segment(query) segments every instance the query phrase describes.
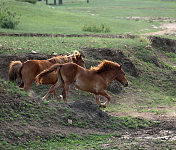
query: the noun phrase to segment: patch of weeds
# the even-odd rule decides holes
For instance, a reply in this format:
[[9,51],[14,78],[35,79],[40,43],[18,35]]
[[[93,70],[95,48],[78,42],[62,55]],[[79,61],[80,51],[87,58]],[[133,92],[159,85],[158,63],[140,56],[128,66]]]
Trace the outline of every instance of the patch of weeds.
[[92,25],[85,25],[82,27],[82,31],[91,32],[104,32],[105,33],[110,32],[110,29],[107,25],[103,24],[98,25],[94,24],[90,24]]
[[44,139],[38,136],[36,141],[29,141],[27,142],[23,145],[18,144],[20,145],[13,147],[16,149],[22,149],[20,148],[26,149],[24,148],[33,149],[50,149],[54,150],[58,149],[58,146],[61,149],[103,149],[103,144],[106,144],[108,139],[112,137],[116,137],[120,135],[118,134],[89,134],[82,136],[81,136],[77,134],[70,134],[66,136],[60,135],[54,136],[49,139]]
[[42,102],[46,105],[50,104],[49,103],[49,101],[45,100]]
[[164,143],[164,141],[159,139],[155,140],[154,141],[155,144],[159,144],[159,145],[163,143]]
[[154,122],[149,121],[149,120],[137,118],[135,117],[128,116],[126,117],[118,117],[118,121],[119,121],[117,125],[124,128],[134,128],[134,129],[138,128],[142,128],[151,126],[153,123]]
[[[75,112],[67,108],[64,108],[65,112],[66,111],[63,117],[62,118],[61,124],[68,126],[73,126],[82,128],[86,128],[88,124],[86,120],[84,119],[82,118],[84,117],[78,116],[76,115]],[[68,121],[69,119],[71,122],[71,123]]]
[[163,61],[162,60],[162,64],[166,67],[170,69],[176,70],[175,66],[174,66]]
[[78,121],[74,123],[73,122],[73,126],[77,127],[84,128],[87,126],[87,122],[84,122]]
[[176,54],[172,52],[167,52],[166,54],[170,59],[170,60],[176,64]]
[[16,13],[11,11],[7,6],[5,2],[1,1],[0,4],[0,27],[3,28],[12,29],[16,28],[16,26],[20,23],[19,18]]
[[0,144],[0,149],[4,149],[5,150],[6,148],[10,148],[11,147],[9,143],[4,139],[2,137]]
[[150,112],[156,114],[156,115],[161,114],[165,114],[167,112],[164,110],[159,110],[153,109],[150,109],[146,110],[141,110],[138,112]]
[[21,90],[17,87],[15,83],[11,82],[8,82],[2,79],[0,79],[0,84],[1,82],[0,87],[1,89],[6,91],[10,94],[14,96],[21,97],[21,96],[25,97],[28,96],[28,93]]

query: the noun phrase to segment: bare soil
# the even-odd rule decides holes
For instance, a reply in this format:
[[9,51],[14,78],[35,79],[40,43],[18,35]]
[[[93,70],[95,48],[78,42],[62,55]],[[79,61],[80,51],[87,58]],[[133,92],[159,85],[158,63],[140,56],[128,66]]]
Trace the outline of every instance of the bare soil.
[[176,36],[176,23],[175,22],[173,23],[164,23],[159,26],[160,31],[149,33],[144,34],[146,35],[153,35],[154,36],[163,35]]

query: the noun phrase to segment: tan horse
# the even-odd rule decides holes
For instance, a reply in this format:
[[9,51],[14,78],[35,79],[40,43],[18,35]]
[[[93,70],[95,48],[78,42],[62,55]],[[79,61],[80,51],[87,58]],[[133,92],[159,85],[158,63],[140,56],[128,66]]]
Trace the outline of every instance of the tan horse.
[[[96,103],[102,107],[107,107],[107,106],[111,99],[110,96],[105,90],[110,83],[114,80],[116,80],[126,87],[127,85],[128,87],[128,80],[127,80],[124,72],[119,64],[106,60],[105,60],[96,67],[94,67],[89,70],[85,68],[81,67],[74,63],[67,63],[62,65],[58,64],[53,65],[53,66],[37,75],[36,80],[37,83],[40,84],[43,82],[43,77],[49,73],[58,70],[59,79],[55,85],[51,86],[50,91],[49,89],[48,93],[42,98],[45,99],[49,96],[49,94],[61,86],[63,86],[63,90],[62,93],[64,101],[66,102],[66,98],[70,85],[74,84],[78,89],[92,93],[95,95]],[[100,95],[106,97],[107,101],[103,104],[100,103]]]
[[[9,81],[13,81],[17,80],[18,77],[20,77],[22,81],[19,87],[24,88],[24,91],[27,91],[35,80],[35,77],[42,71],[50,67],[54,64],[58,63],[61,64],[69,62],[73,62],[83,67],[85,67],[85,63],[83,59],[82,58],[83,55],[77,51],[74,52],[74,53],[68,56],[66,55],[62,56],[58,56],[45,60],[27,60],[27,61],[23,63],[20,61],[12,61],[10,64],[9,68],[8,77]],[[58,79],[58,75],[56,72],[52,72],[45,77],[43,84],[54,84],[56,83]],[[54,97],[56,96],[54,91]],[[49,79],[51,80],[48,80]]]

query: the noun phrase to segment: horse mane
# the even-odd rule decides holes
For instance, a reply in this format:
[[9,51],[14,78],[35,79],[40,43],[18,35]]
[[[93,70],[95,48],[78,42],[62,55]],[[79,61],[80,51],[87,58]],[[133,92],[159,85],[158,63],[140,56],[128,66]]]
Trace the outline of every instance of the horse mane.
[[50,61],[50,62],[55,64],[56,63],[61,63],[59,64],[64,63],[65,63],[75,60],[77,60],[77,58],[80,58],[81,54],[80,52],[76,51],[74,51],[73,54],[67,55],[61,55],[53,57],[47,60],[49,61]]
[[[68,55],[67,58],[68,60],[70,57],[71,62],[75,62],[74,63],[78,61],[79,59],[83,59],[80,57],[85,57],[83,53],[79,52],[76,50],[73,52],[73,54]],[[70,62],[69,60],[68,62]]]
[[53,57],[47,60],[50,62],[54,64],[57,63],[62,63],[64,59],[64,62],[66,57],[64,56],[56,56],[54,57]]
[[121,66],[117,63],[111,61],[105,60],[104,61],[100,63],[97,67],[91,67],[91,69],[89,69],[98,73],[100,73],[114,69],[118,67],[119,69],[120,67]]

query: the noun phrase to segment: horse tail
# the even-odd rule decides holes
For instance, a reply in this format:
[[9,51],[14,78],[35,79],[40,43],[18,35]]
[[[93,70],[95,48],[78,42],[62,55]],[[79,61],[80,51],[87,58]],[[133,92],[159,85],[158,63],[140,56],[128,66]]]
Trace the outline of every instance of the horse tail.
[[62,66],[63,65],[58,64],[54,64],[54,65],[47,69],[38,74],[35,79],[37,84],[39,85],[42,84],[43,77],[48,74],[54,71]]
[[9,64],[8,78],[9,81],[15,81],[19,76],[21,78],[22,77],[21,72],[22,67],[23,65],[21,61],[11,61],[10,66]]

